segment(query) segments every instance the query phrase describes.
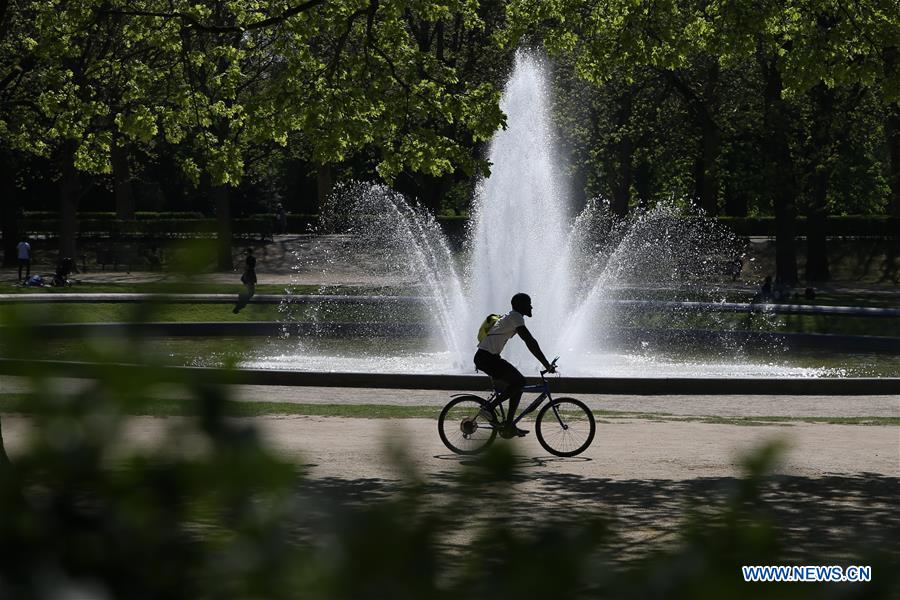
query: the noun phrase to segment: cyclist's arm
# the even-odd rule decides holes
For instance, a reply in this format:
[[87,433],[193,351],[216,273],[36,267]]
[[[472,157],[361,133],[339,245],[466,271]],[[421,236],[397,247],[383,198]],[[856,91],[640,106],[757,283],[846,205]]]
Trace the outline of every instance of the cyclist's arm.
[[516,332],[526,345],[529,350],[534,356],[547,370],[551,370],[551,365],[544,355],[537,341],[528,330],[526,326],[522,325],[516,328]]

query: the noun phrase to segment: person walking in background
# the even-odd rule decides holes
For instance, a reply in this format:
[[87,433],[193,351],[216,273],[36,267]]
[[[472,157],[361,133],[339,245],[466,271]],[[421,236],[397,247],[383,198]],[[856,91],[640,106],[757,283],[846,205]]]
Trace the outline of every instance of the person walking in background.
[[23,267],[25,268],[25,281],[30,277],[31,246],[27,239],[26,239],[18,243],[17,247],[18,267],[18,278],[19,282],[23,279],[22,275]]
[[239,294],[238,302],[234,308],[232,313],[237,314],[248,304],[250,299],[255,293],[255,288],[257,281],[257,276],[255,271],[256,265],[256,260],[251,247],[247,251],[247,256],[245,260],[245,269],[241,277],[241,282],[245,285],[246,289],[243,293]]

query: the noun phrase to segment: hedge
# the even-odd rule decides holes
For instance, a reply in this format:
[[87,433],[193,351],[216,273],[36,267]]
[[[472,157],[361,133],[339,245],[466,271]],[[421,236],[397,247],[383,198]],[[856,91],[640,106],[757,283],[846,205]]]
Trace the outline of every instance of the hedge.
[[[124,221],[116,219],[114,215],[100,218],[85,215],[95,215],[99,213],[80,213],[78,223],[78,233],[89,235],[104,234],[112,236],[150,236],[161,237],[176,236],[180,237],[193,234],[208,235],[215,234],[218,226],[216,219],[206,218],[160,218],[144,220]],[[275,215],[263,215],[234,219],[230,222],[233,235],[239,236],[250,235],[271,236],[275,228]],[[59,232],[59,219],[27,217],[19,220],[19,230],[31,235],[38,234],[54,236]],[[307,233],[318,220],[316,215],[288,215],[288,231],[298,233]]]
[[[900,220],[889,216],[875,215],[848,215],[844,216],[830,216],[826,218],[826,234],[830,236],[861,237],[883,237],[896,236],[900,228]],[[719,217],[717,221],[729,227],[739,235],[746,236],[767,236],[774,237],[776,233],[775,217]],[[808,230],[806,217],[798,217],[796,221],[796,231],[798,236],[805,236]]]
[[[214,234],[217,230],[216,219],[199,217],[197,213],[146,213],[138,213],[139,218],[131,221],[118,221],[113,213],[79,213],[78,231],[83,234],[178,236],[193,234]],[[895,237],[900,231],[900,220],[886,216],[849,215],[828,217],[826,221],[826,234],[830,236],[853,237]],[[775,236],[775,219],[771,217],[721,217],[717,220],[742,236]],[[272,214],[260,214],[249,217],[233,219],[232,228],[235,235],[251,235],[270,236],[276,228],[276,216]],[[53,213],[42,213],[32,212],[19,220],[20,231],[35,234],[56,235],[59,230],[59,221]],[[308,233],[314,231],[318,221],[318,215],[302,214],[289,214],[287,220],[287,231],[293,233]],[[437,216],[437,221],[449,232],[458,234],[464,230],[469,218],[465,216]],[[805,236],[807,231],[807,218],[799,217],[796,222],[797,236]]]

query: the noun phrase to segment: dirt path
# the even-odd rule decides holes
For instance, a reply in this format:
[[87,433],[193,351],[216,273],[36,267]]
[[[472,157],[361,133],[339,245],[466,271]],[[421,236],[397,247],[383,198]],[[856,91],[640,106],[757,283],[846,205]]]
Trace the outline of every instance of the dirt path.
[[[796,423],[756,426],[634,419],[600,421],[595,442],[582,456],[572,459],[557,459],[542,449],[532,434],[521,440],[496,442],[512,445],[523,470],[536,478],[527,485],[539,485],[541,474],[551,473],[612,480],[635,479],[658,480],[679,480],[710,477],[736,477],[741,474],[740,457],[774,440],[786,444],[786,450],[778,474],[807,477],[876,475],[886,477],[900,477],[900,427]],[[250,419],[262,430],[266,443],[280,454],[310,466],[310,475],[317,477],[394,479],[398,472],[382,451],[391,446],[406,448],[414,464],[424,474],[465,468],[468,458],[455,456],[442,445],[436,433],[436,421],[428,419],[403,419],[399,420],[298,416],[269,416]],[[161,441],[168,418],[136,417],[130,420],[129,439],[152,445]],[[3,415],[4,439],[12,455],[24,441],[29,428],[27,417]]]
[[[596,440],[584,455],[575,459],[556,459],[542,449],[532,434],[521,440],[496,442],[512,444],[521,465],[529,474],[554,473],[606,479],[662,479],[677,480],[706,477],[732,477],[740,475],[740,456],[774,440],[783,441],[788,447],[778,473],[808,477],[867,473],[900,478],[900,427],[803,424],[749,427],[688,422],[656,422],[644,420],[618,420],[600,423]],[[448,452],[437,437],[435,421],[425,419],[391,420],[318,417],[286,417],[257,419],[268,440],[278,451],[314,464],[312,476],[390,478],[393,468],[379,451],[390,443],[410,447],[413,462],[425,473],[464,467],[467,461]]]

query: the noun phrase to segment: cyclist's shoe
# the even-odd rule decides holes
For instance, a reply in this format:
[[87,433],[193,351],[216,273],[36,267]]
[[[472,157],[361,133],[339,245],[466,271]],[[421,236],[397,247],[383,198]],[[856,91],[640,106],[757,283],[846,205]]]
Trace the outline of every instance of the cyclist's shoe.
[[503,438],[510,439],[516,437],[523,437],[529,433],[527,430],[521,429],[513,425],[505,425],[501,431],[501,435]]

